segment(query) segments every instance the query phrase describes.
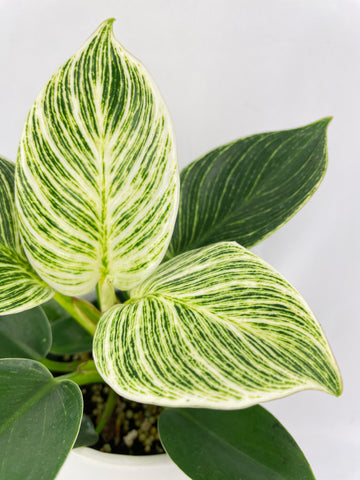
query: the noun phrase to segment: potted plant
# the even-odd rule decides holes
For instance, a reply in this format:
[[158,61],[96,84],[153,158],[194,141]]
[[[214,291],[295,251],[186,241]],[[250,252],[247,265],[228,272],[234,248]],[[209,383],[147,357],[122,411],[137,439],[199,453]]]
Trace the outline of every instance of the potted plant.
[[[273,416],[257,404],[307,389],[318,389],[338,396],[342,389],[340,373],[320,325],[299,293],[274,269],[248,249],[280,227],[310,198],[323,178],[327,164],[326,133],[329,117],[297,129],[253,135],[219,147],[187,166],[178,177],[174,133],[169,114],[160,93],[143,65],[118,43],[112,33],[112,20],[105,21],[81,48],[51,78],[40,93],[28,114],[20,141],[16,167],[6,159],[0,158],[0,451],[0,479],[54,479],[73,446],[92,445],[114,417],[120,401],[161,411],[159,422],[160,439],[164,449],[185,474],[194,479],[314,479],[306,459],[293,439]],[[143,478],[144,471],[130,468],[129,464],[143,465],[148,478],[170,478],[168,456],[125,458],[123,478]],[[85,412],[97,419],[95,426],[83,411],[90,385],[100,385],[92,397],[104,395],[99,408]],[[94,452],[113,465],[113,454]],[[145,444],[143,453],[153,453],[151,443]],[[82,458],[93,454],[82,449]]]

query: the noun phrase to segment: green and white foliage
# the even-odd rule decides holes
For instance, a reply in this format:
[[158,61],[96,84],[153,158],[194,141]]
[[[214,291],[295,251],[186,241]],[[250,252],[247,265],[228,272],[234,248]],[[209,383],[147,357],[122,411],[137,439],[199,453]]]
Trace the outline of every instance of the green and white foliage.
[[260,134],[240,139],[211,151],[188,166],[181,173],[181,189],[179,211],[174,233],[167,256],[171,257],[185,251],[222,241],[235,241],[248,249],[269,235],[287,221],[303,206],[316,190],[324,176],[327,164],[326,131],[330,118],[325,118],[319,121],[297,129]]
[[53,294],[53,290],[43,282],[34,271],[30,265],[25,255],[21,244],[16,217],[14,198],[14,182],[15,166],[12,162],[0,157],[0,269],[1,273],[0,292],[0,315],[19,312],[39,305],[51,298]]
[[234,242],[224,242],[182,254],[166,262],[149,278],[131,292],[131,298],[126,304],[113,307],[101,319],[94,337],[94,355],[97,368],[106,382],[121,395],[138,401],[170,406],[206,407],[224,409],[240,408],[284,396],[305,389],[317,389],[339,395],[342,389],[340,373],[320,326],[302,297],[281,275],[257,256]]
[[[183,170],[179,213],[179,184],[173,127],[164,101],[145,67],[115,40],[110,19],[102,24],[77,53],[58,69],[41,91],[27,117],[19,145],[17,166],[0,157],[0,458],[0,479],[53,480],[72,447],[96,443],[105,415],[95,427],[83,413],[82,395],[79,386],[104,380],[117,393],[135,401],[173,407],[206,407],[164,410],[160,422],[161,437],[172,458],[193,480],[253,478],[313,479],[313,473],[299,449],[281,425],[261,407],[227,412],[308,389],[318,389],[338,396],[343,388],[339,370],[320,325],[299,293],[275,269],[246,249],[267,236],[291,217],[312,195],[323,177],[327,164],[326,134],[329,118],[295,130],[255,135],[217,148]],[[92,352],[94,360],[58,363],[46,358],[48,354],[65,355]],[[97,303],[76,296],[91,292],[96,287]],[[69,372],[54,378],[44,365]]]
[[67,61],[52,77],[37,98],[27,117],[19,148],[16,189],[20,228],[26,253],[32,265],[47,282],[57,290],[66,295],[78,295],[90,292],[98,281],[109,283],[122,290],[128,290],[148,276],[161,261],[167,248],[176,218],[178,199],[178,179],[173,129],[166,106],[156,86],[143,65],[122,47],[112,35],[112,19],[101,25],[80,50]]

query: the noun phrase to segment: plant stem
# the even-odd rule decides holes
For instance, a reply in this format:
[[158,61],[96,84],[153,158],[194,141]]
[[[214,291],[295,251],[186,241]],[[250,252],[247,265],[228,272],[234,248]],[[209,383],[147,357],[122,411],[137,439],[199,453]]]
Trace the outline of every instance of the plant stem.
[[119,303],[117,298],[111,281],[108,276],[106,278],[102,277],[99,281],[97,285],[96,290],[100,307],[103,313],[116,304]]
[[56,292],[53,298],[86,330],[92,335],[94,335],[96,328],[96,324],[102,314],[90,303],[82,299],[74,297],[69,297],[62,294],[58,292]]
[[111,416],[116,405],[116,393],[111,389],[110,389],[105,405],[104,410],[98,423],[95,429],[98,434],[100,434]]
[[55,378],[55,380],[59,380],[68,379],[73,381],[79,385],[79,386],[88,384],[97,383],[104,383],[104,381],[98,372],[95,365],[94,361],[90,360],[89,361],[81,363],[74,372],[64,375]]
[[80,365],[85,362],[83,361],[85,360],[81,360],[69,362],[61,362],[55,361],[45,358],[39,361],[45,366],[51,371],[56,372],[71,372],[75,371],[78,367]]

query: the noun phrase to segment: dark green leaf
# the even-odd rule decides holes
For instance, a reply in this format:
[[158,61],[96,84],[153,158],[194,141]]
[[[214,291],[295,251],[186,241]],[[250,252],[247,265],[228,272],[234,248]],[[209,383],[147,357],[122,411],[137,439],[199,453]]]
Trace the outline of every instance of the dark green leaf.
[[83,415],[81,422],[80,429],[74,447],[75,448],[83,446],[89,446],[95,444],[98,440],[99,436],[95,430],[94,426],[91,420],[87,415]]
[[57,302],[53,299],[51,299],[42,305],[42,307],[49,321],[52,322],[65,317],[69,315],[65,309]]
[[62,355],[73,354],[92,351],[92,336],[87,332],[71,317],[67,317],[56,321],[51,324],[53,336],[53,343],[51,348],[51,352],[57,355]]
[[0,357],[5,358],[30,358],[38,360],[45,357],[49,351],[52,337],[50,324],[44,312],[41,307],[37,307],[20,313],[10,315],[0,316]]
[[92,347],[92,336],[77,323],[55,300],[51,300],[42,306],[51,322],[52,335],[53,339],[51,349],[51,353],[58,355],[68,355],[91,351]]
[[54,379],[44,366],[35,361],[26,359],[0,359],[0,478],[5,480],[51,480],[55,478],[58,471],[66,458],[77,436],[82,414],[82,398],[80,390],[76,384],[69,380]]
[[298,129],[260,134],[241,139],[215,149],[186,167],[181,173],[181,188],[179,212],[173,236],[167,255],[171,257],[188,250],[222,241],[236,241],[243,246],[251,247],[269,235],[293,216],[315,192],[325,173],[327,162],[326,137],[326,129],[330,119],[326,118],[317,122]]
[[313,473],[302,452],[294,440],[281,424],[268,412],[260,406],[255,406],[247,409],[234,411],[225,411],[198,409],[167,409],[162,412],[159,422],[159,430],[161,441],[166,451],[174,462],[193,480],[314,480]]

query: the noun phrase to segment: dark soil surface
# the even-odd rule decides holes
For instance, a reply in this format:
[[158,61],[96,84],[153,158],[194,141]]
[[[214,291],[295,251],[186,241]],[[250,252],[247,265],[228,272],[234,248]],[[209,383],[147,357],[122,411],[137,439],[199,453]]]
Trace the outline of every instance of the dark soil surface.
[[[104,452],[113,453],[135,455],[158,454],[164,452],[160,442],[157,427],[157,419],[163,408],[153,405],[149,405],[133,402],[116,395],[116,403],[113,411],[99,437],[99,441],[91,447]],[[90,417],[96,427],[102,415],[106,401],[110,391],[109,387],[103,384],[94,384],[81,387],[84,400],[84,413]]]

